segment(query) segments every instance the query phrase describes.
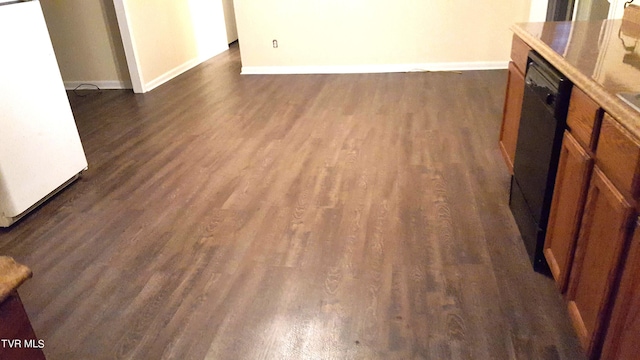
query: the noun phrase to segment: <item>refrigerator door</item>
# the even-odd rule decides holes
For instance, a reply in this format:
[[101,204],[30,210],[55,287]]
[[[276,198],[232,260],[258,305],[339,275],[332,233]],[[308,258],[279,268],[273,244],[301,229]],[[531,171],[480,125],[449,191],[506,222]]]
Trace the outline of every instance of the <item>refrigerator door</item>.
[[39,1],[31,1],[0,6],[0,48],[2,52],[0,59],[0,226],[8,226],[13,220],[67,183],[88,166],[62,80]]

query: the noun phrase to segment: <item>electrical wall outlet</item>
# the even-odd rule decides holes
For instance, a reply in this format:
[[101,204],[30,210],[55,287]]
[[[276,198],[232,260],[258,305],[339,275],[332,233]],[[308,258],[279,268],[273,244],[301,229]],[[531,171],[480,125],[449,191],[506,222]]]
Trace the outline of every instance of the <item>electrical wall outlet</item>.
[[273,48],[278,48],[278,42],[275,38],[272,42]]

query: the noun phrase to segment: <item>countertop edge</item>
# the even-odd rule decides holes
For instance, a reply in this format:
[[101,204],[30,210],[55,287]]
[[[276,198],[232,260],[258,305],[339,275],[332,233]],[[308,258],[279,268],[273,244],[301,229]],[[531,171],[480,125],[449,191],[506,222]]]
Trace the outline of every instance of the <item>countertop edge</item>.
[[561,72],[578,87],[588,95],[625,128],[640,140],[640,114],[617,97],[604,89],[588,76],[584,74],[566,61],[563,57],[552,49],[542,41],[519,26],[519,24],[514,24],[509,28],[534,50],[538,53]]
[[0,256],[0,303],[4,302],[19,286],[32,276],[32,272],[27,266],[17,263],[13,258],[6,256]]

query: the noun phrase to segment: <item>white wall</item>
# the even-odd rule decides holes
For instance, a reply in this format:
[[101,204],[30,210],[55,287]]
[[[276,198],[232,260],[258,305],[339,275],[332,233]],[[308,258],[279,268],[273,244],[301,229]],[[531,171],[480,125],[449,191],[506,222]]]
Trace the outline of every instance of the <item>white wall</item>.
[[546,16],[548,4],[548,0],[531,0],[530,13],[528,21],[531,22],[542,22],[546,21]]
[[97,85],[102,88],[131,88],[130,79],[112,0],[67,0],[63,1],[47,0],[40,0],[41,4],[60,70],[66,87],[72,89],[82,83],[89,83]]
[[[512,23],[528,21],[531,0],[322,0],[235,0],[235,9],[244,73],[360,72],[397,71],[416,69],[457,69],[506,67],[509,58],[512,34],[508,29]],[[278,39],[279,48],[274,49],[271,42]]]
[[226,30],[221,0],[114,0],[116,11],[125,49],[128,66],[135,92],[147,92],[210,58],[228,49]]

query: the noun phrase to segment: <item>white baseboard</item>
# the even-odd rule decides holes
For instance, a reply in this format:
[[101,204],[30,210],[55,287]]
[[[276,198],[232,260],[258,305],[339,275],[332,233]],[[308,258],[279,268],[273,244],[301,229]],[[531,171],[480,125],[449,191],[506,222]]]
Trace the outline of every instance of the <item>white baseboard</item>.
[[190,60],[175,68],[148,82],[143,85],[143,92],[148,92],[176,77],[185,72],[200,64],[201,62],[199,58],[195,58]]
[[197,58],[195,58],[184,63],[183,64],[172,69],[158,77],[150,81],[143,84],[143,92],[148,92],[189,70],[212,58],[229,49],[228,45],[227,43],[226,47],[222,47],[216,51],[210,53]]
[[241,73],[245,75],[264,74],[340,74],[363,73],[383,73],[406,72],[445,71],[489,70],[498,69],[507,69],[508,65],[508,61],[500,61],[496,62],[458,62],[436,63],[408,64],[357,65],[341,66],[243,66]]
[[84,90],[86,89],[90,90],[94,88],[90,85],[95,85],[102,89],[131,89],[132,87],[130,82],[119,81],[115,80],[100,81],[90,80],[85,81],[64,81],[64,85],[66,90],[73,90],[77,88],[83,89]]

